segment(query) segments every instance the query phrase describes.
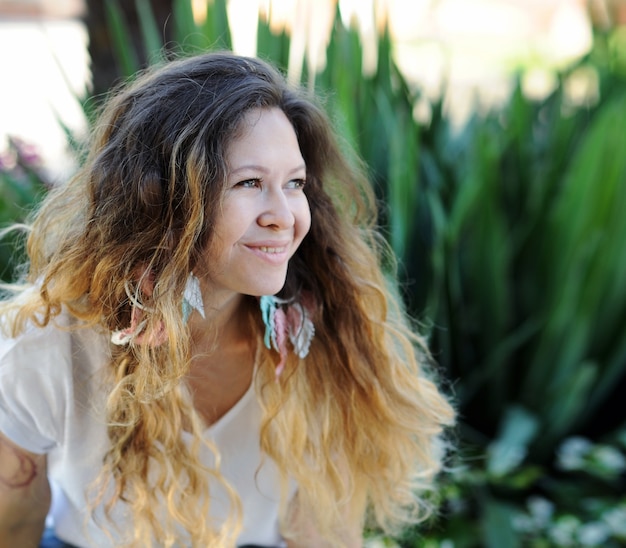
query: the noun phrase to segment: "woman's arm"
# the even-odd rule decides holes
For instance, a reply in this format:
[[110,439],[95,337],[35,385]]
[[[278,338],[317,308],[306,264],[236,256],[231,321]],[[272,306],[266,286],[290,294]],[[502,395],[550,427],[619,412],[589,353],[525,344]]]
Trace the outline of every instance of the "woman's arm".
[[41,538],[50,504],[51,496],[46,470],[47,456],[31,453],[19,447],[0,433],[0,546],[11,546],[27,548],[37,547]]
[[[291,502],[288,512],[288,530],[294,532],[298,537],[294,539],[287,539],[287,548],[326,548],[332,546],[322,540],[316,530],[315,525],[312,519],[313,512],[305,506],[296,493]],[[338,533],[342,541],[342,545],[346,548],[361,548],[363,544],[362,539],[362,528],[360,520],[350,520],[346,517],[343,529]]]

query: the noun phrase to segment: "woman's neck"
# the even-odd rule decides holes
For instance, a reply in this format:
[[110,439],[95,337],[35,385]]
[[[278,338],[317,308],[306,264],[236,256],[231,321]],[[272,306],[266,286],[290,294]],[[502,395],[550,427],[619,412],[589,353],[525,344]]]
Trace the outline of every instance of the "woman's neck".
[[191,314],[189,322],[192,344],[192,351],[195,356],[202,355],[210,358],[214,357],[215,367],[224,362],[219,358],[252,351],[256,340],[250,329],[248,305],[246,297],[240,294],[233,294],[217,304],[216,299],[205,299],[204,306],[205,315],[204,319],[196,310]]
[[187,382],[192,394],[194,405],[208,426],[212,424],[226,413],[246,392],[252,379],[257,339],[251,334],[246,298],[239,294],[236,298],[226,301],[219,307],[205,305],[205,319],[194,310],[189,323],[192,341],[192,360]]

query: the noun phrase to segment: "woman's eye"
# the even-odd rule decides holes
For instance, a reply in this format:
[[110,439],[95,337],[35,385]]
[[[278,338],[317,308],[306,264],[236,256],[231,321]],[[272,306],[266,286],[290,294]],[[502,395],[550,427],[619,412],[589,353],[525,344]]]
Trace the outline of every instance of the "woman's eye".
[[288,188],[295,189],[300,189],[304,188],[306,184],[306,180],[304,179],[294,179],[288,182]]
[[238,182],[236,186],[242,187],[245,188],[255,188],[259,187],[261,183],[261,179],[255,178],[253,179],[249,179],[242,181]]

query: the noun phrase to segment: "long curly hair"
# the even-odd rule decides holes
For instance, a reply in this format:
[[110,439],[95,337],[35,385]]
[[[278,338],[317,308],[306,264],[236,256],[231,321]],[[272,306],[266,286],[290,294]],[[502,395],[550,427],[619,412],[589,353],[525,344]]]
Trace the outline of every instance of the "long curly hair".
[[[180,305],[186,279],[210,244],[227,174],[225,151],[250,109],[281,108],[293,126],[307,169],[306,195],[311,209],[311,230],[289,263],[286,283],[279,297],[291,298],[306,290],[313,296],[316,333],[309,355],[303,360],[292,354],[277,381],[274,372],[277,354],[262,347],[254,384],[262,407],[261,450],[279,466],[284,493],[289,480],[297,481],[299,502],[311,511],[319,534],[333,544],[341,545],[339,530],[347,514],[359,520],[367,508],[373,521],[388,531],[415,521],[427,513],[426,496],[443,461],[441,431],[453,421],[453,410],[432,379],[426,346],[406,318],[381,265],[392,263],[391,255],[376,230],[376,204],[364,169],[336,138],[326,114],[307,93],[288,85],[283,76],[266,62],[227,53],[211,53],[174,61],[142,74],[113,93],[100,114],[83,167],[68,183],[53,189],[33,217],[27,243],[29,267],[25,284],[31,288],[2,303],[0,312],[11,319],[11,335],[17,335],[28,321],[46,325],[65,308],[85,326],[99,326],[108,333],[129,326],[132,306],[126,285],[141,286],[141,273],[150,272],[153,291],[146,299],[148,329],[165,328],[167,343],[157,346],[133,344],[112,349],[107,412],[110,444],[100,477],[101,485],[114,484],[112,493],[101,486],[91,504],[103,503],[109,509],[122,500],[135,518],[131,544],[146,545],[155,538],[168,547],[182,540],[201,546],[233,546],[242,522],[237,494],[231,489],[231,519],[219,529],[205,519],[211,503],[209,480],[223,481],[218,466],[206,467],[200,460],[204,428],[183,382],[191,361],[190,335]],[[250,336],[261,337],[263,325],[253,297],[247,298]],[[298,534],[287,529],[287,500],[283,500],[284,535]],[[185,443],[179,434],[184,428],[193,434],[194,443]],[[148,475],[155,464],[160,473]]]

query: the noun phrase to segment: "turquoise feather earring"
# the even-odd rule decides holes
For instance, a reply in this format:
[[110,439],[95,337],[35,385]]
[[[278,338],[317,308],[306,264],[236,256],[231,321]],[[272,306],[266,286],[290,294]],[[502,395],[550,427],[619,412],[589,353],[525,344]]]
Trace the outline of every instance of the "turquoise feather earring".
[[276,377],[280,376],[285,366],[288,353],[287,340],[291,343],[293,350],[298,357],[302,359],[308,355],[315,332],[315,328],[312,319],[313,308],[312,299],[308,293],[303,292],[299,300],[291,299],[287,300],[272,296],[260,296],[260,305],[262,317],[265,326],[264,343],[267,348],[276,350],[281,357],[276,367]]
[[183,295],[182,307],[183,311],[183,318],[186,323],[194,309],[198,311],[202,318],[205,318],[205,314],[203,301],[198,278],[192,273],[190,273],[187,280]]

